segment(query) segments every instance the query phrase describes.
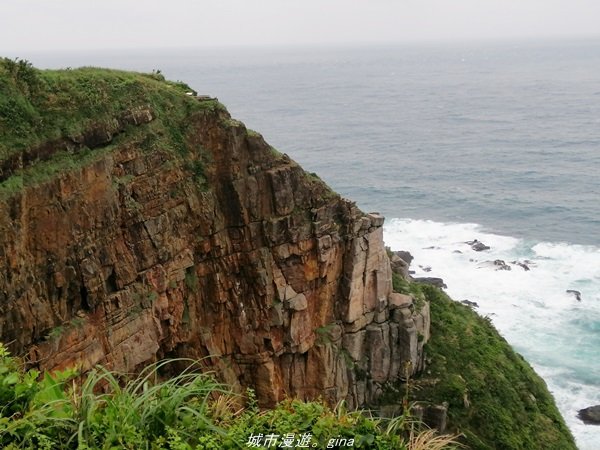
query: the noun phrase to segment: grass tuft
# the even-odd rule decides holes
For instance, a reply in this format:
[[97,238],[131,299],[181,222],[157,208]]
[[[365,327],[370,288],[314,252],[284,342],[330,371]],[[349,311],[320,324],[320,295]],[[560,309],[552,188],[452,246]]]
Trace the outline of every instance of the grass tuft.
[[[302,435],[310,435],[311,448],[345,448],[334,443],[353,441],[352,448],[387,450],[411,450],[452,448],[453,438],[436,436],[429,431],[422,435],[414,429],[407,429],[405,418],[385,419],[374,417],[368,412],[348,411],[342,402],[332,409],[321,401],[305,402],[287,399],[271,410],[259,411],[253,391],[249,390],[245,399],[216,381],[211,374],[199,372],[203,367],[200,362],[184,359],[161,361],[146,368],[135,377],[124,376],[98,367],[81,379],[74,369],[41,376],[37,371],[24,369],[21,361],[9,355],[4,346],[0,345],[0,447],[12,449],[138,449],[207,450],[247,448],[251,435],[276,435],[280,444],[284,436],[291,434],[300,439]],[[164,372],[176,372],[175,376],[164,379]],[[444,441],[448,446],[427,446]]]

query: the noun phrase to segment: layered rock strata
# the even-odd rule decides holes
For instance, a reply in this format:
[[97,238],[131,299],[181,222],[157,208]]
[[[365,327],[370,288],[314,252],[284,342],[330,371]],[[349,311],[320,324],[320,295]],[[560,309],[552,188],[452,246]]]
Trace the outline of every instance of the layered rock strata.
[[[158,131],[152,127],[155,113],[149,110],[134,134],[119,125],[119,140],[91,163],[57,174],[51,180],[24,188],[0,201],[0,337],[16,354],[27,354],[31,364],[50,370],[76,366],[85,371],[100,363],[116,371],[131,372],[162,357],[200,358],[225,381],[237,387],[254,387],[261,405],[272,405],[287,395],[307,399],[321,396],[332,402],[345,399],[351,407],[373,402],[386,382],[415,373],[422,365],[424,344],[429,337],[428,304],[417,308],[411,297],[391,292],[391,266],[382,241],[383,216],[362,213],[354,204],[339,197],[315,176],[306,173],[295,162],[273,150],[263,139],[219,109],[197,112],[187,118],[183,157],[176,157],[172,150],[155,144],[150,151],[144,143]],[[110,139],[95,144],[102,148]]]

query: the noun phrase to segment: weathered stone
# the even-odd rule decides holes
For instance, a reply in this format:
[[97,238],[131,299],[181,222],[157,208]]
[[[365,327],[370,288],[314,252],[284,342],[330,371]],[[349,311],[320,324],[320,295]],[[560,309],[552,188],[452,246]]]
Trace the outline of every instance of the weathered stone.
[[366,335],[366,330],[363,329],[357,332],[351,333],[345,333],[342,339],[343,347],[354,361],[358,361],[365,355],[364,350]]
[[411,415],[416,419],[423,422],[429,427],[436,430],[441,434],[446,431],[447,423],[448,404],[446,403],[440,405],[417,403],[412,406],[411,411]]
[[406,251],[397,251],[393,252],[393,254],[402,260],[409,266],[412,262],[414,258],[410,252]]
[[413,300],[412,296],[404,294],[396,293],[391,293],[389,296],[389,304],[391,309],[402,308],[408,308],[413,304]]
[[388,321],[389,316],[387,308],[383,310],[375,312],[374,321],[375,323],[379,323],[380,324]]
[[393,253],[390,261],[391,263],[391,271],[401,276],[403,279],[408,280],[410,279],[409,264]]
[[375,312],[370,312],[361,316],[355,321],[349,324],[344,324],[344,328],[346,333],[354,333],[359,330],[364,328],[374,320]]
[[271,308],[271,320],[270,325],[278,327],[283,325],[284,323],[284,311],[283,304],[281,303],[275,303]]
[[[381,214],[364,215],[355,204],[332,194],[325,184],[307,175],[288,156],[276,155],[260,136],[249,135],[241,124],[227,121],[227,112],[209,110],[186,118],[186,148],[179,149],[190,161],[174,160],[170,151],[144,148],[143,129],[131,134],[123,124],[140,127],[154,119],[154,112],[140,106],[104,124],[97,124],[79,138],[81,144],[100,146],[113,141],[113,147],[90,164],[59,174],[0,203],[0,299],[4,313],[0,318],[0,341],[9,342],[14,354],[30,354],[32,363],[45,371],[77,364],[85,371],[101,363],[116,371],[130,372],[167,355],[208,359],[219,376],[237,389],[254,386],[261,405],[272,405],[286,395],[302,398],[322,397],[333,403],[343,399],[356,407],[378,398],[382,383],[400,377],[404,362],[412,361],[416,367],[422,356],[422,345],[417,345],[418,332],[428,339],[428,308],[412,313],[412,298],[392,293],[390,264],[384,246]],[[203,160],[205,182],[200,189],[188,167]],[[50,143],[37,153],[49,156],[60,149]],[[47,339],[53,329],[63,330],[59,337]]]
[[380,383],[388,380],[390,365],[390,356],[389,325],[385,323],[378,325],[370,324],[366,329],[366,342],[367,352],[369,359],[369,369],[370,379]]
[[290,309],[297,311],[301,311],[306,309],[308,305],[308,303],[305,295],[303,294],[297,294],[297,295],[293,297],[288,300],[286,300],[287,307]]
[[400,346],[399,339],[399,333],[400,325],[391,321],[389,324],[389,335],[391,351],[390,358],[390,374],[389,379],[393,381],[397,379],[402,376],[402,350]]
[[385,218],[380,214],[376,212],[372,212],[367,215],[371,222],[371,226],[375,227],[379,227],[383,226],[383,225]]

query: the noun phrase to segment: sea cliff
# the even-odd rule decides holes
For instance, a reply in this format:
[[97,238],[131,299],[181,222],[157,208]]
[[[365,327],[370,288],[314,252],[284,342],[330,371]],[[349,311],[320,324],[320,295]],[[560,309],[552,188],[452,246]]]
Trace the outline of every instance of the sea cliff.
[[[317,175],[306,172],[289,157],[268,145],[262,136],[232,118],[216,99],[199,95],[183,83],[168,82],[159,74],[139,74],[88,68],[60,71],[39,71],[24,62],[4,60],[0,66],[0,338],[15,354],[26,354],[30,365],[46,370],[75,367],[84,372],[99,364],[119,372],[134,372],[164,356],[199,359],[234,389],[254,388],[260,405],[270,408],[288,396],[307,400],[321,397],[333,404],[343,399],[352,408],[401,402],[393,386],[425,374],[427,342],[439,331],[430,326],[430,297],[408,288],[394,293],[390,261],[383,242],[383,216],[364,212],[331,190]],[[570,448],[571,438],[557,412],[544,423],[558,433],[540,433],[555,448]],[[481,448],[493,448],[494,434],[480,438]],[[556,410],[545,387],[540,394]],[[516,405],[494,405],[508,412]],[[450,426],[461,430],[463,417]],[[441,356],[439,335],[434,354]],[[450,373],[436,373],[440,378],[455,376]]]

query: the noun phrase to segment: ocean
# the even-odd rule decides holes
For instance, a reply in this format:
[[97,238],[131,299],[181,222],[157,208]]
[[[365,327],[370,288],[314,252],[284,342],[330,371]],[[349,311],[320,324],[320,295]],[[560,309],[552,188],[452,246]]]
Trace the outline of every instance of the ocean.
[[[417,275],[442,277],[448,286],[447,291],[454,299],[477,302],[479,314],[489,317],[512,346],[523,355],[546,381],[581,450],[600,449],[600,427],[582,424],[576,416],[579,409],[600,403],[600,76],[600,40],[451,43],[351,48],[193,49],[20,55],[39,67],[106,66],[145,71],[160,69],[166,77],[185,81],[201,93],[216,96],[227,106],[233,116],[264,135],[271,144],[317,174],[343,196],[353,199],[364,211],[378,211],[386,215],[385,242],[395,250],[408,250],[415,256],[412,266]],[[466,242],[477,239],[491,248],[477,253]],[[566,290],[580,291],[581,301]]]

